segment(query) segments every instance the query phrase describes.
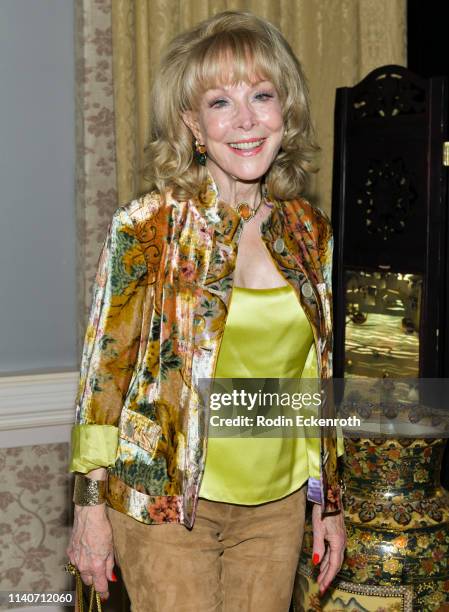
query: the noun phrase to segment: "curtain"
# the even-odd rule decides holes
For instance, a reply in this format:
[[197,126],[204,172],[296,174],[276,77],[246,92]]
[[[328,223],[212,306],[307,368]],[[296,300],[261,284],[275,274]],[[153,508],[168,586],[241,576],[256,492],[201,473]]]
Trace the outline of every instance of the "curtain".
[[333,135],[333,110],[336,87],[354,85],[374,68],[386,64],[406,64],[406,0],[249,0],[77,0],[77,40],[79,68],[77,85],[78,101],[78,213],[81,248],[79,252],[81,321],[83,321],[90,301],[89,291],[102,238],[113,209],[146,188],[140,172],[143,150],[149,134],[149,93],[152,75],[165,45],[176,34],[215,13],[228,9],[248,9],[279,27],[301,61],[308,77],[312,103],[312,113],[321,150],[319,173],[314,176],[308,194],[311,200],[330,212]]

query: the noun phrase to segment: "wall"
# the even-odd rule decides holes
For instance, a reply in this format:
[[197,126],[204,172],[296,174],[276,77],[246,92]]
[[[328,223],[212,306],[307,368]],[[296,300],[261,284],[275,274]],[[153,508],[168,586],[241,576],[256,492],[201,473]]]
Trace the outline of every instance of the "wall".
[[[71,483],[67,473],[68,447],[67,443],[60,443],[4,449],[0,447],[0,469],[3,474],[0,490],[0,583],[1,591],[16,593],[23,591],[38,593],[60,593],[66,590],[71,590],[71,581],[62,568],[67,561],[65,552],[68,542],[71,506],[70,499]],[[49,606],[51,610],[59,606]]]
[[2,187],[0,202],[0,288],[1,302],[0,355],[0,373],[74,369],[76,365],[76,337],[74,172],[74,9],[72,0],[0,0],[0,183]]
[[[0,233],[0,591],[52,592],[67,589],[71,582],[62,569],[69,534],[71,477],[67,472],[70,424],[73,420],[76,385],[76,293],[74,175],[75,144],[74,127],[74,0],[0,0]],[[67,609],[59,606],[42,606],[41,611]]]

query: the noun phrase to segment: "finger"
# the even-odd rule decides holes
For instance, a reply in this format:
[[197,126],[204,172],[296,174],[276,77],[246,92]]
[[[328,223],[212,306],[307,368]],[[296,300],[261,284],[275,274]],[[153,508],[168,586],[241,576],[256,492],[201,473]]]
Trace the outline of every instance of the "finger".
[[318,578],[321,579],[325,572],[326,572],[329,565],[329,560],[330,562],[329,555],[329,551],[326,551],[326,552],[320,565],[320,570]]
[[98,593],[108,593],[108,583],[106,575],[104,568],[103,570],[98,571],[92,575],[94,587]]
[[320,568],[321,572],[324,565],[328,565],[329,561],[330,553],[330,548],[328,547],[326,547],[325,553],[322,560],[321,561]]
[[111,552],[107,557],[106,562],[106,575],[108,580],[111,581],[115,582],[117,580],[113,571],[115,559],[114,561],[114,556]]
[[85,585],[89,586],[91,585],[93,580],[92,575],[90,572],[86,571],[80,571],[80,575],[82,580]]
[[326,571],[321,579],[318,580],[318,584],[320,592],[324,592],[327,588],[330,583],[329,581],[328,583],[324,577],[326,575],[327,569]]
[[67,549],[66,552],[67,557],[71,564],[72,563],[74,566],[74,555],[72,549]]
[[330,550],[329,563],[327,568],[322,580],[321,587],[323,591],[326,590],[333,580],[340,569],[341,563],[340,564],[341,555],[339,550]]
[[312,561],[314,566],[321,563],[325,553],[325,531],[322,519],[321,520],[320,509],[318,505],[314,504],[312,512],[313,545],[313,550]]
[[317,578],[318,583],[320,587],[323,585],[325,577],[329,568],[329,557],[327,556],[323,561],[320,566],[320,572]]
[[325,547],[324,535],[321,533],[314,532],[313,537],[313,552],[312,561],[314,565],[321,563],[325,555],[326,548]]
[[324,567],[328,565],[329,564],[329,560],[330,552],[329,547],[326,547],[324,555],[320,563],[320,576],[323,572]]
[[79,556],[79,551],[76,547],[72,546],[69,546],[66,551],[66,552],[70,559],[77,560],[77,556]]

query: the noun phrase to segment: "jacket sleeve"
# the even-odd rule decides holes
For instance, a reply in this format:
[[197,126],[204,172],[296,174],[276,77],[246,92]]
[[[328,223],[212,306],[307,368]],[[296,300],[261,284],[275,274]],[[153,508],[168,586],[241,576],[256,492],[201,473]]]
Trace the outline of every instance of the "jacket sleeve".
[[[330,316],[330,322],[332,329],[332,337],[333,335],[333,320],[332,303],[333,299],[332,280],[333,254],[333,244],[334,244],[332,228],[330,221],[323,211],[321,211],[327,222],[327,237],[325,254],[323,260],[323,274],[324,278],[330,298],[331,309]],[[339,424],[336,429],[337,437],[337,457],[344,455],[344,442],[343,433]]]
[[[317,482],[317,488],[320,477],[320,432],[319,428],[313,428],[309,427],[306,432],[306,445],[309,470],[309,477]],[[302,378],[307,379],[313,379],[317,378],[318,374],[316,351],[315,345],[313,343],[308,354],[302,374]],[[344,448],[343,437],[341,427],[337,426],[337,455],[341,457],[344,453]],[[312,415],[318,417],[319,414],[311,411]]]
[[[333,298],[332,283],[333,251],[334,241],[332,227],[329,219],[323,211],[320,211],[324,221],[321,225],[320,238],[320,243],[322,247],[320,255],[323,277],[328,298],[329,311],[326,315],[327,327],[331,344],[330,349],[330,357],[328,365],[328,376],[332,379],[333,327],[333,311],[332,306]],[[330,443],[328,448],[325,447],[325,454],[328,455],[324,469],[326,473],[324,492],[325,499],[322,502],[322,508],[324,513],[337,511],[342,509],[338,469],[337,457],[344,453],[344,448],[341,428],[337,425],[336,430],[336,440]],[[337,415],[332,412],[331,416],[336,417]]]
[[143,308],[147,285],[147,267],[142,247],[135,233],[132,220],[124,208],[119,208],[114,215],[107,234],[100,257],[93,293],[93,300],[84,342],[78,391],[77,395],[75,424],[72,431],[72,457],[69,471],[87,472],[95,468],[112,465],[115,461],[118,438],[118,423],[124,400],[134,372],[139,350]]
[[[306,440],[309,466],[308,500],[321,504],[325,511],[338,509],[340,503],[337,499],[338,479],[336,458],[328,463],[327,468],[333,466],[327,474],[328,490],[323,491],[323,477],[320,464],[320,435],[318,430],[314,432],[310,431]],[[332,271],[333,237],[331,224],[326,214],[319,209],[315,209],[318,217],[317,221],[319,232],[319,258],[324,284],[322,289],[328,297],[325,301],[329,306],[329,311],[324,313],[329,341],[331,341],[333,335],[332,306]],[[315,347],[312,347],[314,351],[313,359],[310,353],[308,357],[309,371],[307,375],[311,378],[318,376]],[[336,456],[344,455],[344,446],[341,428],[337,426],[336,431]],[[327,376],[332,377],[332,345],[326,365]],[[325,497],[323,500],[323,492]]]

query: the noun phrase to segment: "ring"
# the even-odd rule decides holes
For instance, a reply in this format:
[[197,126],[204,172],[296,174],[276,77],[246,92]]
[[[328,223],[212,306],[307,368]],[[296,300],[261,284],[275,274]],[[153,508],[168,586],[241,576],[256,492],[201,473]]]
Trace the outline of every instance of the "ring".
[[79,571],[77,567],[70,562],[68,562],[68,563],[64,565],[64,569],[66,572],[76,576],[77,575],[79,574]]

